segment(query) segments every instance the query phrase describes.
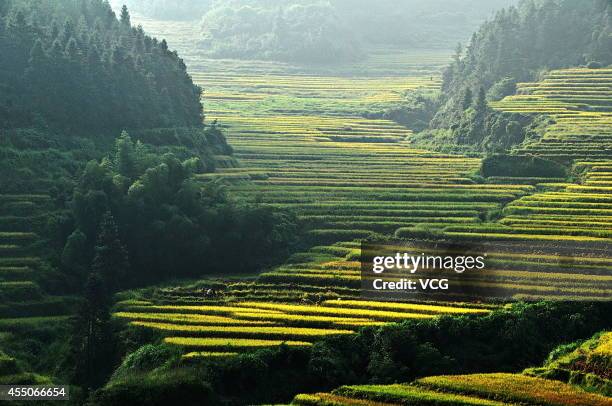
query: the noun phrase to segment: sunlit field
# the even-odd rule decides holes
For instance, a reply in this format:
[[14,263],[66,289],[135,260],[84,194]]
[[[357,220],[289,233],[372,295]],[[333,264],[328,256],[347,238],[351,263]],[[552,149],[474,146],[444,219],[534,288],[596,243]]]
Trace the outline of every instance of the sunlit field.
[[[219,180],[251,202],[295,210],[315,248],[292,257],[286,264],[263,273],[255,280],[227,282],[220,299],[211,301],[195,287],[160,288],[145,296],[146,305],[121,304],[115,317],[130,321],[131,327],[157,331],[167,342],[189,348],[188,358],[227,356],[253,347],[278,345],[284,339],[292,345],[306,345],[321,336],[350,333],[363,326],[453,314],[486,314],[491,307],[470,308],[460,303],[466,298],[456,297],[456,304],[390,304],[360,301],[359,243],[354,240],[383,234],[417,239],[426,228],[452,240],[472,244],[495,240],[495,245],[489,252],[487,277],[464,275],[454,277],[476,288],[501,287],[516,299],[561,298],[600,300],[610,293],[612,278],[605,272],[612,264],[608,245],[612,236],[612,200],[608,199],[612,162],[598,160],[607,139],[607,97],[609,69],[595,74],[581,70],[552,72],[543,83],[519,85],[520,94],[491,105],[505,111],[552,114],[558,121],[531,152],[556,155],[555,150],[541,148],[548,139],[565,140],[582,160],[577,165],[584,177],[577,183],[566,183],[565,179],[490,178],[485,182],[474,180],[481,159],[426,151],[411,145],[411,131],[389,119],[365,117],[401,101],[405,91],[435,92],[439,90],[441,69],[451,54],[443,51],[422,53],[381,50],[364,63],[337,68],[331,73],[320,67],[301,67],[283,63],[205,59],[189,45],[193,26],[141,20],[146,30],[165,37],[186,57],[193,80],[204,88],[205,120],[225,129],[239,166],[230,168],[221,161],[217,173],[200,177],[202,183]],[[594,130],[589,148],[579,147],[569,129],[587,123],[585,128]],[[497,221],[485,221],[494,211],[501,213]],[[569,249],[577,253],[571,257],[558,254]],[[575,77],[594,82],[593,89]],[[497,404],[480,399],[475,404]],[[591,102],[594,109],[582,111]]]

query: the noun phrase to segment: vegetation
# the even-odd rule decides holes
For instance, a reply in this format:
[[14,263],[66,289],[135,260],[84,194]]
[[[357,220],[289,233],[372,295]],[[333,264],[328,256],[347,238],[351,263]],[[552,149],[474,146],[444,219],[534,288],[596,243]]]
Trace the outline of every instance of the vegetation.
[[[172,277],[193,276],[224,271],[227,263],[232,263],[236,272],[240,273],[274,261],[274,256],[260,255],[260,262],[255,259],[257,254],[272,251],[282,256],[283,246],[294,238],[296,224],[291,215],[272,209],[240,206],[231,202],[220,187],[213,183],[202,189],[194,176],[205,169],[198,157],[182,161],[172,154],[156,155],[149,153],[143,144],[134,143],[125,132],[117,141],[115,150],[111,156],[100,161],[88,163],[76,187],[72,201],[75,229],[68,239],[61,258],[67,271],[81,282],[92,258],[92,245],[100,234],[100,225],[104,216],[113,215],[125,245],[131,268],[122,274],[106,275],[118,287],[140,284],[169,277],[168,270],[173,269]],[[235,255],[236,248],[245,254],[244,262],[239,262]],[[208,269],[199,268],[206,261]],[[119,272],[119,267],[115,266],[113,272]]]
[[563,383],[536,378],[512,374],[476,374],[464,376],[443,376],[423,378],[418,381],[421,385],[432,388],[448,390],[454,392],[467,393],[487,397],[489,396],[510,402],[526,402],[550,405],[565,405],[569,404],[592,405],[604,405],[609,403],[609,399],[603,396],[590,394]]
[[566,168],[556,162],[532,156],[493,155],[483,160],[481,168],[481,174],[485,177],[499,176],[520,177],[565,178],[567,174]]
[[126,129],[180,126],[199,126],[202,119],[202,108],[199,100],[201,91],[192,82],[181,59],[169,50],[165,40],[160,42],[144,34],[143,30],[131,26],[129,13],[124,8],[118,20],[107,3],[100,0],[81,1],[78,6],[55,1],[10,1],[0,11],[0,47],[3,57],[0,63],[0,82],[4,86],[0,98],[0,127],[26,127],[34,123],[38,126],[48,125],[61,130],[99,133]]
[[[609,340],[610,332],[599,332],[592,339],[563,345],[552,351],[544,367],[527,369],[523,374],[498,373],[423,377],[410,384],[343,386],[329,393],[303,394],[295,396],[292,403],[297,405],[360,404],[367,405],[381,402],[385,404],[480,405],[531,404],[546,405],[603,405],[609,403],[610,376],[604,376],[609,369],[605,365],[610,355]],[[584,371],[585,359],[590,367],[590,372]],[[588,393],[574,385],[581,385],[593,393]],[[567,380],[570,375],[572,385],[560,382]],[[568,367],[577,369],[568,376]]]
[[521,82],[536,78],[536,74],[541,70],[575,66],[596,60],[604,66],[612,63],[610,40],[610,5],[608,1],[590,1],[578,3],[563,1],[542,1],[528,0],[521,3],[518,8],[511,8],[498,12],[493,20],[481,26],[480,30],[474,34],[465,54],[460,51],[456,54],[454,61],[444,74],[444,83],[442,88],[445,96],[445,105],[434,121],[436,128],[455,121],[464,110],[467,91],[478,96],[482,87],[484,94],[501,81]]
[[524,373],[528,375],[567,382],[571,384],[580,386],[586,390],[601,393],[610,397],[612,393],[612,386],[610,374],[610,361],[612,354],[610,346],[612,335],[608,330],[597,334],[589,339],[559,346],[551,352],[543,367],[526,369]]
[[452,48],[458,39],[468,38],[471,30],[493,10],[511,4],[511,0],[451,2],[413,0],[399,4],[391,1],[373,2],[334,0],[322,2],[309,0],[248,2],[233,0],[215,2],[202,18],[202,46],[211,56],[250,59],[266,59],[313,64],[327,64],[362,59],[372,47],[391,46],[414,49]]
[[[609,5],[605,2],[525,1],[484,24],[467,49],[451,57],[446,49],[492,8],[512,1],[418,1],[365,3],[355,10],[355,1],[242,1],[195,2],[131,1],[142,14],[164,13],[164,22],[117,7],[118,19],[104,0],[40,1],[12,0],[0,3],[0,47],[12,58],[0,60],[0,65],[0,183],[0,383],[71,384],[72,403],[93,405],[186,403],[231,405],[272,403],[381,405],[386,404],[609,404],[612,201],[612,158],[610,151]],[[463,255],[467,250],[486,254],[486,272],[448,273],[449,285],[460,287],[439,295],[417,294],[390,302],[366,297],[361,289],[362,243],[400,244],[424,255]],[[144,34],[144,30],[165,37],[185,58],[186,63],[166,44]],[[561,39],[574,48],[561,54]],[[227,55],[251,60],[209,59]],[[197,19],[203,14],[204,42]]]
[[[209,352],[242,352],[241,346],[277,345],[281,342],[268,342],[252,339],[186,338],[165,340],[186,346],[184,359],[167,357],[147,371],[147,379],[166,379],[178,371],[188,371],[201,379],[202,384],[211,387],[218,403],[239,403],[286,402],[298,393],[327,390],[342,384],[368,384],[404,381],[445,371],[454,374],[480,372],[491,372],[503,366],[507,372],[538,362],[560,342],[566,342],[591,334],[607,324],[608,304],[602,304],[585,308],[585,304],[540,303],[499,309],[484,315],[407,320],[402,323],[362,329],[359,333],[330,336],[302,348],[293,348],[293,343],[275,348],[231,356],[225,355],[192,354],[192,348],[200,347]],[[148,384],[134,384],[141,372],[134,370],[132,376],[114,379],[96,394],[96,400],[102,404],[124,399],[136,400]],[[492,402],[468,403],[469,395],[440,394],[421,390],[421,397],[449,401],[456,399],[464,401],[468,404],[496,404]],[[584,399],[603,399],[594,395],[582,395]],[[177,368],[172,366],[172,359],[182,364]],[[407,388],[404,392],[417,396],[415,392]],[[166,396],[176,393],[169,387]],[[347,392],[334,394],[349,397]]]

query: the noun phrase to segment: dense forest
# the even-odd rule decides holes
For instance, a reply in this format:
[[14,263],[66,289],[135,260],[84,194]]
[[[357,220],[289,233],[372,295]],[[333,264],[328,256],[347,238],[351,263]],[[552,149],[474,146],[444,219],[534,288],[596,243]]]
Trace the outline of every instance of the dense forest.
[[169,49],[165,41],[158,41],[146,35],[142,29],[131,26],[129,13],[124,9],[118,19],[106,3],[99,1],[80,1],[75,3],[51,1],[24,2],[4,1],[0,13],[0,83],[2,87],[0,94],[0,124],[2,128],[23,126],[36,123],[70,131],[119,131],[126,129],[200,125],[202,121],[202,109],[199,101],[201,90],[191,82],[181,59]]
[[[216,170],[216,155],[228,156],[233,152],[220,130],[213,125],[204,127],[199,87],[194,85],[181,60],[165,43],[145,35],[142,29],[131,26],[129,13],[124,6],[118,19],[107,3],[99,0],[82,0],[72,3],[48,1],[10,2],[3,7],[0,22],[4,35],[0,39],[3,54],[12,57],[0,60],[0,84],[3,88],[0,129],[5,133],[0,144],[3,190],[24,193],[50,187],[57,199],[57,208],[62,214],[48,231],[55,246],[63,246],[60,266],[70,281],[69,286],[78,291],[87,279],[103,223],[111,223],[120,231],[117,236],[125,247],[131,275],[105,275],[117,288],[178,275],[166,275],[168,268],[183,269],[186,276],[220,271],[236,247],[254,254],[279,247],[291,240],[295,225],[292,216],[272,209],[259,209],[243,205],[226,194],[222,186],[213,184],[203,190],[196,176]],[[238,272],[263,265],[273,257],[260,256],[263,262],[235,263]],[[209,262],[206,269],[200,268],[204,258]],[[114,272],[121,273],[119,264]]]
[[612,63],[612,2],[605,0],[579,2],[558,0],[523,0],[518,6],[502,10],[476,32],[465,49],[457,49],[453,62],[444,73],[440,106],[431,123],[431,127],[442,130],[423,133],[422,140],[433,144],[466,145],[487,151],[503,150],[524,140],[529,130],[523,118],[493,112],[486,103],[515,93],[517,83],[538,79],[539,74],[551,69],[577,66],[604,67]]

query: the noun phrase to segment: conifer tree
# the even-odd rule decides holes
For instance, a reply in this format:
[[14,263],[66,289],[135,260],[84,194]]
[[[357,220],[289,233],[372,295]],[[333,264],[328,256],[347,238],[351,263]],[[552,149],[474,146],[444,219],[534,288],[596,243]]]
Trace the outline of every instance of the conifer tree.
[[130,15],[126,5],[123,5],[121,11],[120,18],[120,22],[125,26],[129,27],[131,24]]
[[113,335],[110,326],[110,295],[103,278],[98,272],[91,272],[85,284],[84,289],[83,301],[78,311],[74,326],[74,332],[71,343],[71,359],[67,361],[74,365],[71,381],[89,392],[99,387],[104,383],[112,369],[112,359],[114,351]]
[[108,211],[103,217],[100,224],[98,237],[95,248],[95,254],[92,265],[92,271],[96,273],[102,277],[111,292],[119,288],[128,276],[129,264],[127,251],[120,239],[117,226],[112,214]]

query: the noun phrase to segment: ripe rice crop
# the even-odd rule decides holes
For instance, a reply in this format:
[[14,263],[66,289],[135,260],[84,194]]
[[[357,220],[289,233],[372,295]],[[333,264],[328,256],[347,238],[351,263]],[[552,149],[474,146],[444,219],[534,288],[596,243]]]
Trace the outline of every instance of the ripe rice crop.
[[345,386],[338,389],[332,393],[352,398],[362,398],[395,404],[434,405],[445,405],[452,406],[456,405],[501,406],[506,403],[496,401],[458,394],[439,392],[405,384],[395,384],[393,385],[371,385]]
[[417,380],[418,384],[431,389],[455,392],[478,396],[510,402],[524,402],[530,404],[555,405],[599,406],[610,405],[610,399],[600,395],[589,393],[567,384],[557,381],[525,376],[517,374],[499,373],[483,374],[427,377]]
[[250,336],[262,338],[269,337],[281,337],[289,339],[301,339],[331,335],[350,334],[354,332],[349,330],[307,328],[291,327],[257,326],[215,326],[193,325],[184,325],[161,323],[133,321],[130,324],[137,326],[175,333],[183,333],[201,335],[232,337],[239,337]]
[[348,308],[350,308],[384,310],[390,310],[394,311],[403,310],[414,312],[418,312],[434,314],[485,314],[490,312],[491,310],[463,307],[440,306],[420,304],[398,303],[392,303],[369,301],[343,300],[339,301],[324,301],[325,306]]
[[321,306],[294,305],[270,303],[245,302],[237,305],[248,307],[277,310],[293,314],[308,314],[337,315],[361,318],[369,318],[375,320],[395,321],[414,318],[430,318],[434,316],[416,313],[369,310],[357,309],[333,308]]
[[229,317],[215,316],[195,314],[167,313],[145,313],[123,312],[117,312],[112,315],[116,317],[137,321],[152,321],[168,323],[185,324],[210,325],[272,325],[275,323],[259,321],[251,321],[239,320]]
[[225,358],[234,356],[239,354],[235,352],[190,352],[183,355],[182,358],[186,359],[209,358]]
[[300,347],[313,345],[310,342],[298,341],[268,340],[258,339],[229,338],[208,338],[186,337],[167,337],[163,339],[165,343],[187,347],[207,348],[211,350],[216,349],[224,350],[223,349],[245,350],[269,347],[275,347],[281,345],[286,345],[292,347]]
[[292,405],[313,406],[333,406],[348,405],[371,406],[385,406],[386,404],[367,400],[350,398],[328,393],[319,393],[315,394],[300,394],[295,397],[291,403]]

